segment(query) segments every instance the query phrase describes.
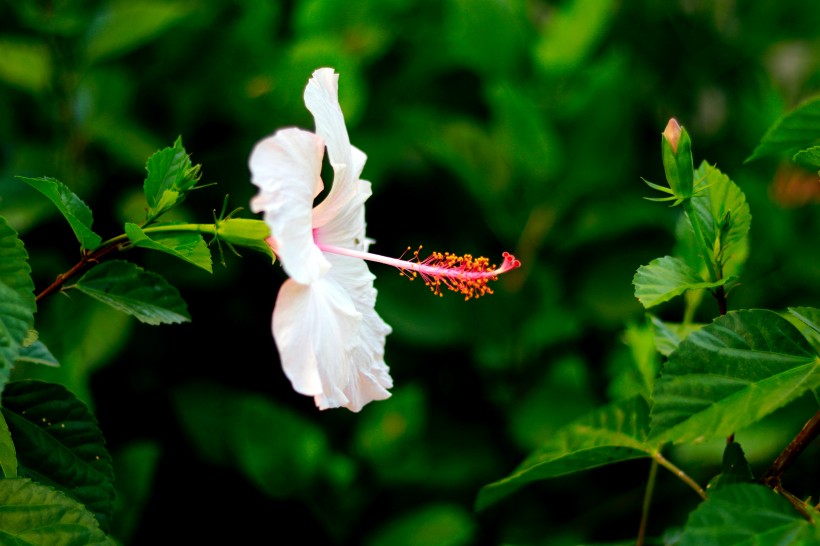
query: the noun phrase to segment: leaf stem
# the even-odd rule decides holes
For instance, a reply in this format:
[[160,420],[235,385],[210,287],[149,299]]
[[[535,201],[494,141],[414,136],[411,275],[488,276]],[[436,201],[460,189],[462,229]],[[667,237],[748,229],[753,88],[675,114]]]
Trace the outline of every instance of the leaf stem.
[[[122,250],[126,248],[125,243],[129,240],[127,234],[122,234],[105,241],[93,251],[83,251],[80,261],[64,273],[58,275],[53,283],[36,295],[35,301],[38,302],[47,296],[60,290],[69,279],[98,263],[103,256],[116,249]],[[164,225],[141,228],[144,233],[159,233],[192,232],[210,235],[215,235],[218,227],[214,224],[168,224]]]
[[685,483],[691,487],[702,499],[706,500],[707,496],[705,490],[683,471],[668,460],[659,452],[653,452],[650,456],[662,466],[669,470]]
[[656,481],[658,465],[658,460],[653,458],[651,464],[644,497],[640,524],[638,534],[636,541],[636,546],[643,546],[645,542],[646,532],[651,501]]

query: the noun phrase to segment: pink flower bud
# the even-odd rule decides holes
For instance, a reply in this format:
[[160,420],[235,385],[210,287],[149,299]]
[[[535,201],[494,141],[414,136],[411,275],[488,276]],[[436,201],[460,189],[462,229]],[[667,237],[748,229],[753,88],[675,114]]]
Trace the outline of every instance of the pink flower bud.
[[678,145],[681,134],[681,127],[675,118],[670,118],[670,119],[663,133],[664,138],[668,141],[671,146],[674,153],[678,153],[677,152]]

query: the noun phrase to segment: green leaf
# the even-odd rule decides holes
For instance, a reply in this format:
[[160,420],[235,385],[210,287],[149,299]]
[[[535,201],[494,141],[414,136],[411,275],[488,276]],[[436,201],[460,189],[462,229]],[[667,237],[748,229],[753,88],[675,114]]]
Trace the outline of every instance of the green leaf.
[[614,3],[610,1],[586,0],[573,0],[562,4],[554,10],[544,27],[539,40],[534,50],[535,60],[541,68],[552,73],[566,73],[581,65],[588,58],[605,35],[615,13]]
[[670,323],[662,321],[655,316],[651,316],[651,321],[654,328],[654,333],[655,345],[658,351],[665,356],[669,356],[679,345],[684,340],[693,332],[699,330],[703,324],[682,324]]
[[781,117],[770,127],[750,157],[746,158],[745,163],[767,156],[780,154],[808,148],[817,144],[820,137],[820,96],[815,96],[805,101],[794,109]]
[[689,290],[713,288],[725,284],[728,279],[722,279],[716,282],[707,282],[702,280],[694,270],[681,259],[669,256],[665,256],[654,260],[647,265],[639,267],[633,279],[633,284],[635,288],[635,296],[646,309],[669,300]]
[[765,545],[794,546],[819,543],[817,529],[800,515],[789,502],[765,486],[754,484],[734,484],[716,491],[694,511],[690,514],[677,546],[752,546]]
[[17,177],[47,197],[58,209],[68,221],[82,247],[88,250],[95,250],[102,242],[101,237],[92,231],[93,216],[89,207],[63,183],[50,177],[35,178]]
[[732,441],[726,445],[723,456],[722,465],[722,472],[713,478],[707,487],[710,494],[729,485],[740,483],[752,483],[754,479],[751,468],[740,445],[736,442]]
[[148,217],[153,219],[168,210],[183,200],[186,194],[198,181],[200,177],[200,165],[193,166],[189,156],[183,146],[181,136],[175,142],[173,147],[169,147],[157,152],[150,157],[146,163],[147,176],[144,182],[144,193],[149,206]]
[[252,393],[228,390],[214,385],[201,384],[189,386],[179,391],[175,399],[181,421],[192,442],[204,459],[212,463],[239,469],[249,480],[271,496],[286,497],[307,490],[314,482],[331,456],[329,445],[323,430],[315,424],[286,408],[273,403],[270,399]]
[[551,441],[532,454],[511,474],[505,478],[485,486],[480,490],[475,508],[481,510],[512,493],[529,482],[555,477],[632,459],[648,457],[657,450],[658,443],[647,443],[649,409],[643,397],[638,396],[600,408],[559,430]]
[[788,308],[789,313],[800,321],[797,325],[809,342],[813,344],[816,349],[820,351],[820,309],[808,307],[798,307],[796,308]]
[[136,2],[122,0],[107,3],[96,20],[90,25],[88,37],[87,56],[90,63],[126,53],[149,41],[181,20],[191,12],[194,6],[188,3],[147,0]]
[[813,146],[813,147],[797,152],[793,158],[794,162],[811,169],[816,170],[820,169],[820,146]]
[[61,492],[25,478],[0,479],[0,543],[16,546],[61,546],[113,544],[99,527],[94,515],[79,503]]
[[15,360],[15,364],[23,363],[36,364],[54,367],[59,367],[59,363],[42,341],[37,340],[33,343],[22,348]]
[[[708,245],[714,249],[717,260],[721,263],[724,278],[739,275],[748,255],[748,234],[751,223],[751,212],[743,192],[738,186],[716,168],[702,162],[696,172],[696,177],[703,181],[704,189],[692,198],[693,207]],[[695,237],[690,229],[690,236]]]
[[101,263],[84,275],[73,287],[98,300],[125,313],[132,315],[142,322],[154,325],[165,323],[178,323],[190,321],[186,304],[181,298],[179,292],[162,277],[155,273],[147,271],[129,262],[118,260]]
[[409,513],[404,514],[380,528],[366,544],[370,546],[464,546],[474,544],[477,527],[474,516],[457,504],[430,504]]
[[16,452],[9,428],[1,411],[0,413],[0,470],[5,478],[13,478],[18,476],[18,465]]
[[8,379],[8,375],[34,322],[36,307],[33,282],[30,275],[31,270],[28,264],[28,256],[22,241],[17,237],[17,233],[7,224],[4,218],[0,216],[0,392]]
[[164,252],[181,259],[212,273],[212,265],[211,254],[207,244],[199,233],[156,233],[151,239],[138,225],[131,223],[125,223],[125,232],[131,242],[140,247]]
[[820,361],[806,340],[792,324],[773,312],[765,310],[749,310],[729,313],[688,336],[669,357],[656,384],[652,413],[652,439],[663,442],[672,441],[676,443],[728,435],[753,423],[808,391],[820,387]]
[[16,37],[1,37],[0,42],[0,80],[31,93],[38,93],[46,90],[51,82],[53,69],[50,52],[46,44],[40,42],[20,39]]
[[113,509],[114,494],[112,463],[96,421],[85,405],[61,385],[29,380],[10,383],[4,392],[2,410],[16,447],[20,475],[60,490],[85,505],[96,517],[102,530],[107,531]]

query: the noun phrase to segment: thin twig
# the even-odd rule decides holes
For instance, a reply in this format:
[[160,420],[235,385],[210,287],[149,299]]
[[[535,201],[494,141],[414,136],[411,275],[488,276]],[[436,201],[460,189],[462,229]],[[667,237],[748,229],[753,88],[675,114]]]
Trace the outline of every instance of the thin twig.
[[92,265],[98,263],[101,258],[109,252],[119,247],[119,243],[111,243],[113,244],[104,245],[93,251],[88,253],[84,252],[80,261],[64,273],[58,275],[55,281],[36,296],[35,300],[38,302],[47,296],[60,290],[67,281]]
[[775,460],[767,472],[759,481],[773,489],[780,487],[782,476],[811,442],[820,435],[820,411],[818,411],[803,427],[800,431]]
[[640,525],[636,542],[636,546],[644,546],[650,506],[656,480],[658,465],[658,461],[653,458],[651,464],[642,507],[642,512]]
[[655,452],[650,456],[655,460],[662,466],[663,466],[669,470],[685,483],[691,487],[704,501],[707,497],[705,490],[683,471],[669,461],[659,452]]

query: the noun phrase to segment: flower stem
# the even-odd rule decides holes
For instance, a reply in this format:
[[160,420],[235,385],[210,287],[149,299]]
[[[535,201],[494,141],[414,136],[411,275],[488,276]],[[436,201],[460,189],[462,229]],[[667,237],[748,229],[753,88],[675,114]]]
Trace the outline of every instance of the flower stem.
[[[38,302],[47,296],[60,290],[68,280],[96,264],[107,254],[114,250],[125,250],[130,248],[126,243],[130,240],[126,234],[122,234],[105,241],[93,251],[83,251],[81,258],[75,265],[65,272],[57,276],[54,282],[36,295],[35,301]],[[196,232],[197,233],[215,235],[218,228],[213,224],[171,224],[141,228],[144,233],[152,233]]]
[[[683,200],[683,207],[686,215],[693,229],[696,243],[699,252],[706,265],[709,275],[710,282],[715,282],[722,279],[722,268],[716,268],[711,255],[712,250],[709,247],[705,238],[692,202],[692,198]],[[720,316],[725,315],[727,311],[727,303],[725,290],[723,286],[719,286],[712,292],[717,302]]]

